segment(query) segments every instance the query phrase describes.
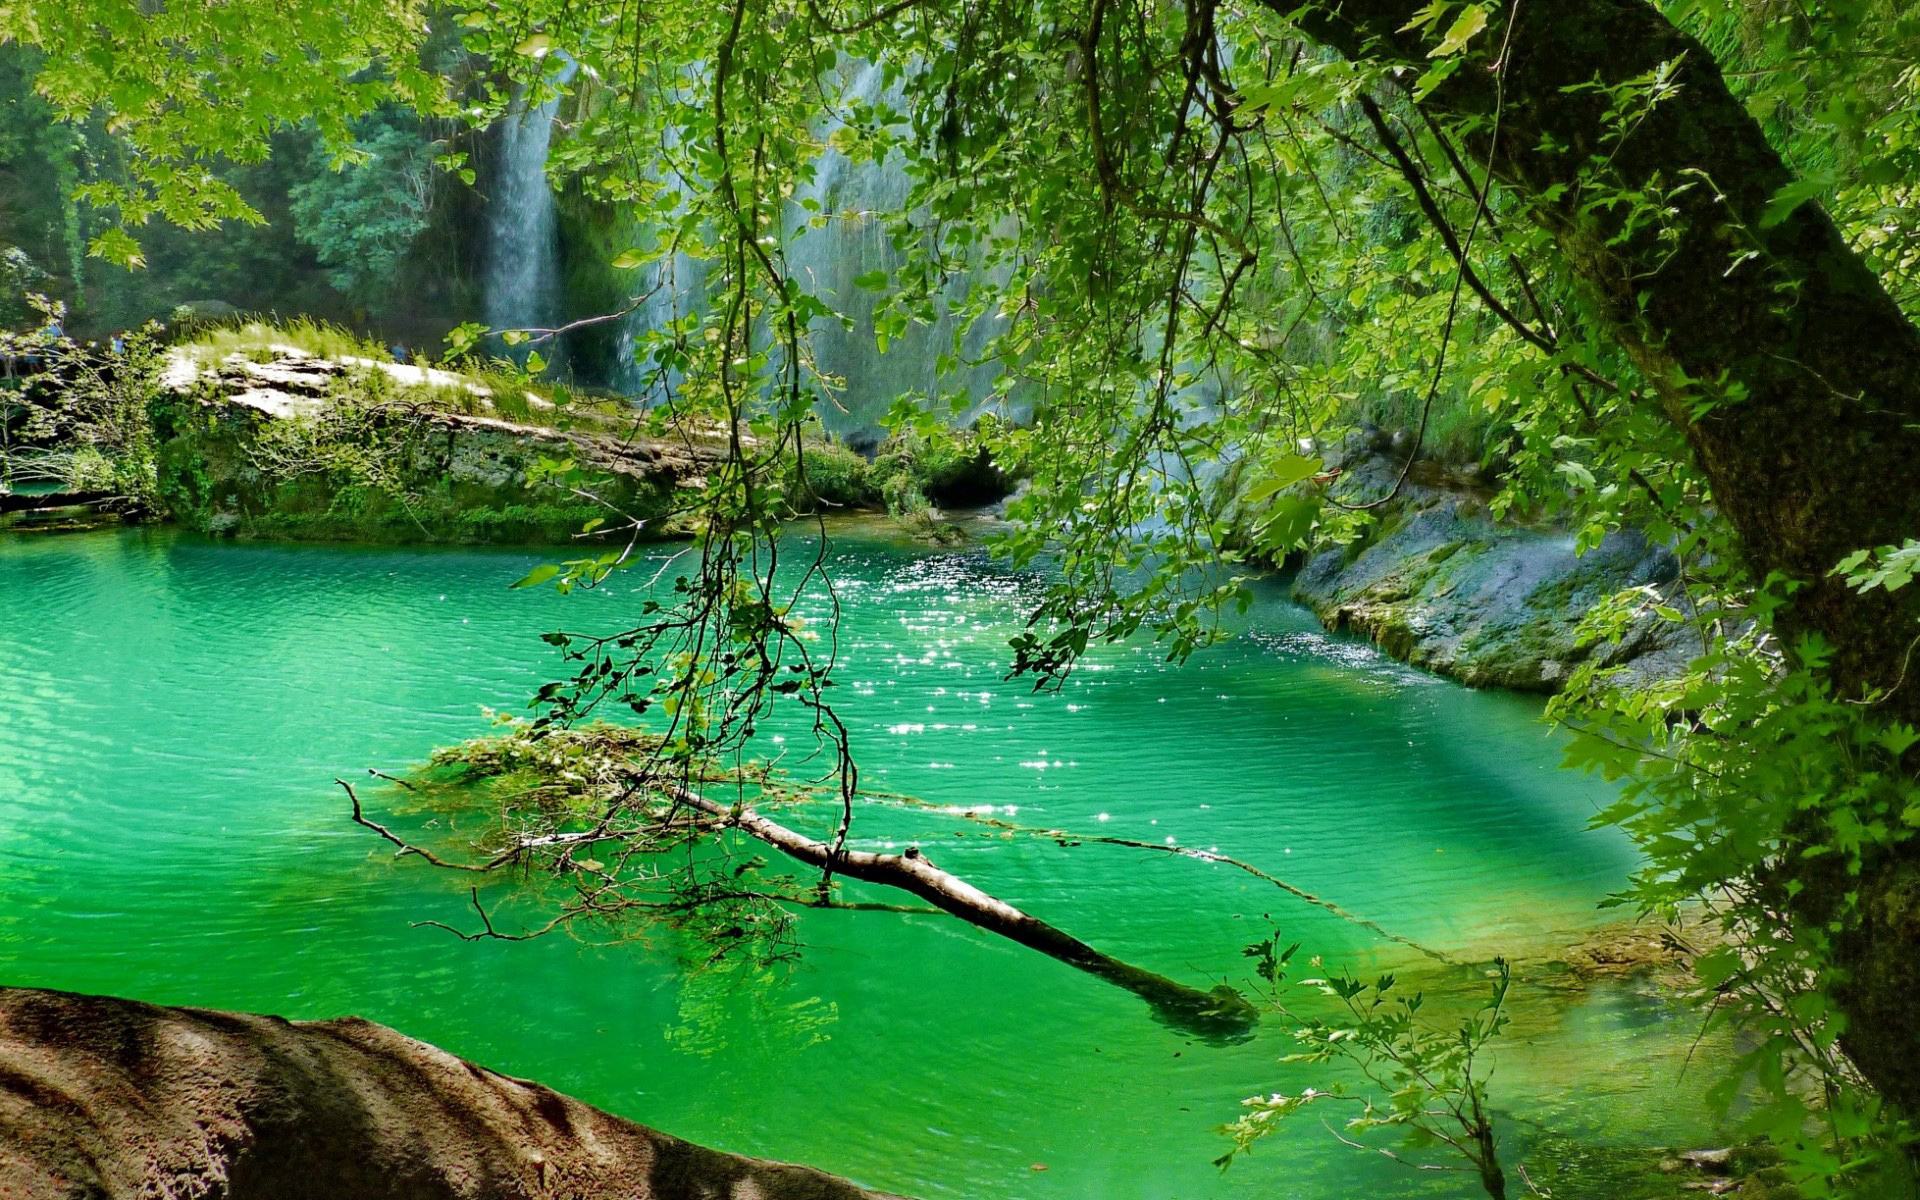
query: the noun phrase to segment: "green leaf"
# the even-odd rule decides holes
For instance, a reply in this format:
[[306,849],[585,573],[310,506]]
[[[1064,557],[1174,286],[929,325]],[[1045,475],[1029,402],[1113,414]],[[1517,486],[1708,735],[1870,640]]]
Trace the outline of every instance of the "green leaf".
[[1437,47],[1428,54],[1432,58],[1441,58],[1459,54],[1473,38],[1485,29],[1489,18],[1488,9],[1475,5],[1467,8],[1453,22]]
[[1873,552],[1871,549],[1860,549],[1845,556],[1829,573],[1833,575],[1851,575],[1864,563],[1870,558]]
[[1412,16],[1397,32],[1407,32],[1430,28],[1437,24],[1453,5],[1449,0],[1434,0],[1416,10]]
[[487,326],[474,322],[466,322],[457,326],[446,335],[447,353],[448,358],[457,358],[469,352],[472,348],[488,331]]
[[1554,470],[1567,478],[1572,485],[1583,490],[1592,490],[1596,485],[1596,478],[1591,469],[1582,463],[1574,461],[1563,461],[1555,464]]
[[137,242],[122,228],[115,226],[105,230],[91,239],[87,252],[90,256],[101,258],[131,270],[146,266],[145,259]]
[[1827,191],[1835,185],[1836,179],[1829,173],[1819,173],[1791,181],[1776,191],[1770,199],[1758,222],[1760,229],[1771,229],[1782,223],[1803,204]]
[[536,567],[524,577],[509,586],[515,589],[537,586],[555,578],[561,574],[561,567],[553,564],[543,564]]
[[1459,67],[1461,59],[1457,57],[1448,57],[1435,62],[1416,80],[1413,91],[1415,101],[1423,100],[1450,77]]
[[1248,491],[1243,498],[1244,503],[1252,505],[1262,503],[1284,489],[1292,486],[1320,473],[1324,466],[1322,458],[1290,453],[1280,457],[1264,467],[1261,480]]
[[1320,513],[1321,503],[1317,497],[1293,495],[1279,498],[1269,513],[1255,528],[1262,548],[1272,553],[1283,554],[1299,548],[1305,541]]

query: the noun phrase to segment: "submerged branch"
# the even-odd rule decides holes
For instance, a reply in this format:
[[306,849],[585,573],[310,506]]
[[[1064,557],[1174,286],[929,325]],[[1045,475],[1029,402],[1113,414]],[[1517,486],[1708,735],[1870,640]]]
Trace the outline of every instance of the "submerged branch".
[[[1290,883],[1248,862],[1210,850],[1200,850],[1173,843],[1155,843],[1114,836],[1073,834],[1063,830],[1026,826],[963,810],[956,814],[966,819],[1010,832],[1051,839],[1064,846],[1085,843],[1111,845],[1154,852],[1233,867],[1256,877],[1308,904],[1318,907],[1343,920],[1449,966],[1466,965],[1442,952],[1391,931],[1330,901]],[[934,807],[912,797],[890,794],[881,798],[914,807]]]
[[1348,922],[1449,966],[1463,966],[1458,960],[1407,937],[1395,933],[1334,903],[1287,882],[1247,862],[1211,851],[1203,851],[1177,845],[1167,845],[1110,836],[1074,836],[1073,840],[1113,845],[1156,852],[1230,866],[1248,873],[1309,904],[1320,908]]
[[[762,815],[751,806],[718,802],[683,784],[628,767],[610,817],[644,790],[660,798],[645,829],[620,830],[604,820],[588,831],[523,835],[484,862],[460,863],[439,857],[365,816],[353,787],[339,780],[353,804],[352,819],[399,848],[399,856],[416,855],[439,867],[486,874],[506,866],[525,866],[536,851],[570,853],[593,842],[637,844],[666,826],[709,833],[733,829],[805,866],[906,893],[932,907],[838,900],[829,896],[797,896],[755,893],[752,898],[774,904],[830,909],[951,915],[1132,992],[1148,1002],[1157,1019],[1214,1043],[1245,1039],[1258,1022],[1257,1008],[1237,991],[1223,984],[1205,991],[1110,956],[933,864],[915,848],[899,854],[862,851],[815,839]],[[590,864],[604,887],[590,888],[544,926],[525,933],[507,933],[495,927],[475,890],[471,900],[482,921],[480,931],[451,930],[466,940],[527,940],[566,926],[576,917],[653,909],[662,913],[694,909],[714,898],[710,893],[654,903],[627,896],[614,905],[602,905],[595,897],[616,883],[595,864]]]
[[360,800],[353,786],[341,778],[334,781],[346,791],[352,805],[352,818],[355,823],[372,830],[384,839],[398,847],[395,857],[417,855],[437,867],[477,872],[484,872],[492,869],[492,864],[470,864],[453,862],[442,859],[425,849],[408,842],[392,832],[386,827],[364,816]]
[[1223,985],[1206,992],[1115,958],[985,892],[932,863],[914,847],[898,855],[831,847],[763,816],[750,807],[723,805],[686,788],[673,788],[672,797],[678,803],[715,817],[721,825],[736,829],[808,865],[832,870],[838,875],[906,891],[945,912],[1135,993],[1151,1006],[1160,1020],[1211,1040],[1233,1040],[1247,1036],[1257,1021],[1257,1009],[1236,991]]

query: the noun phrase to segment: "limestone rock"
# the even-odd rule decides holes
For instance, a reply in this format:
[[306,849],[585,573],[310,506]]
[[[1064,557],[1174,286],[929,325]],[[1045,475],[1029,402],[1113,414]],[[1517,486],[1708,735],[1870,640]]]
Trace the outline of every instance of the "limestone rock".
[[[1292,593],[1329,627],[1365,634],[1396,657],[1472,684],[1548,692],[1560,690],[1575,666],[1596,657],[1603,666],[1624,666],[1635,680],[1677,676],[1690,656],[1676,626],[1644,610],[1619,644],[1580,645],[1578,625],[1599,601],[1627,588],[1644,588],[1667,603],[1678,569],[1672,554],[1633,531],[1616,532],[1580,556],[1570,534],[1494,523],[1468,483],[1431,469],[1413,473],[1382,520],[1382,531],[1361,547],[1329,550],[1306,561],[1295,577]],[[1347,474],[1388,491],[1399,464],[1363,450]]]
[[[554,405],[529,394],[506,407],[485,384],[450,371],[366,358],[323,359],[286,345],[269,345],[261,352],[202,363],[178,351],[162,375],[165,402],[154,407],[161,494],[173,516],[204,531],[245,537],[344,538],[367,541],[568,542],[593,517],[615,530],[630,530],[621,515],[640,521],[644,537],[669,536],[675,495],[683,488],[697,488],[727,453],[726,442],[713,430],[690,430],[670,440],[635,435],[627,419],[576,420],[569,429],[547,417]],[[338,454],[312,453],[297,463],[261,450],[276,422],[324,423],[354,388],[378,399],[354,422],[336,422],[324,432]],[[577,463],[596,480],[592,499],[539,480],[541,461]]]

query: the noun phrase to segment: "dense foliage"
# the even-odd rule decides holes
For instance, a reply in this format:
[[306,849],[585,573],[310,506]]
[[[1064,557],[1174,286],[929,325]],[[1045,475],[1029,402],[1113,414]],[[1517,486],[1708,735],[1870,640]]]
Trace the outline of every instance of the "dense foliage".
[[346,296],[378,302],[395,283],[397,271],[412,243],[426,227],[434,183],[430,156],[415,129],[388,121],[369,120],[342,152],[316,146],[313,157],[325,160],[328,169],[292,186],[291,208],[303,240],[311,244],[329,271],[329,281]]
[[[994,412],[981,433],[999,465],[1032,477],[1001,550],[1015,563],[1058,562],[1062,576],[1014,647],[1016,669],[1055,680],[1095,641],[1151,630],[1177,658],[1205,642],[1241,585],[1213,567],[1354,537],[1383,498],[1349,488],[1327,450],[1358,416],[1411,426],[1414,441],[1499,458],[1503,510],[1563,514],[1586,545],[1627,524],[1673,545],[1684,567],[1675,590],[1626,596],[1593,616],[1596,639],[1648,604],[1698,633],[1701,655],[1684,679],[1631,692],[1588,670],[1556,704],[1555,715],[1584,733],[1577,756],[1629,781],[1613,819],[1638,836],[1649,863],[1622,901],[1653,913],[1706,902],[1736,937],[1707,967],[1710,1011],[1757,1034],[1744,1064],[1770,1098],[1754,1124],[1791,1150],[1803,1184],[1882,1196],[1910,1186],[1906,1120],[1920,1100],[1912,1011],[1914,789],[1911,561],[1916,315],[1920,310],[1920,18],[1897,1],[1579,0],[1548,17],[1539,1],[1232,5],[1134,0],[989,0],[966,6],[743,0],[712,8],[524,0],[469,8],[363,3],[134,6],[90,1],[0,11],[0,31],[45,53],[34,87],[71,127],[104,122],[125,145],[124,162],[67,190],[90,205],[93,252],[129,263],[152,216],[194,227],[258,215],[214,167],[256,163],[301,121],[336,148],[384,104],[487,123],[521,90],[557,87],[556,54],[581,63],[555,168],[629,217],[633,238],[614,265],[637,274],[647,326],[633,350],[656,421],[718,422],[733,451],[699,500],[703,542],[668,604],[650,604],[629,629],[559,641],[582,669],[542,694],[549,725],[621,705],[667,715],[657,750],[692,771],[725,756],[751,760],[755,726],[779,703],[810,710],[850,821],[857,760],[829,704],[833,644],[788,615],[820,564],[781,569],[777,527],[793,513],[787,464],[846,382],[818,363],[810,338],[867,312],[879,352],[917,326],[948,330],[940,375],[991,367],[991,392],[901,396],[897,424],[928,436],[953,413]],[[842,221],[882,222],[892,256],[849,294],[821,294],[794,259],[809,230]],[[322,251],[363,267],[404,240],[408,209],[388,205],[389,229],[353,218],[361,193],[306,185],[299,203]],[[905,172],[906,201],[885,213],[837,211],[816,185],[828,153]],[[456,30],[486,73],[467,79],[423,68],[428,27]],[[578,559],[550,578],[591,587],[625,561],[614,554]],[[415,178],[373,141],[369,197]]]

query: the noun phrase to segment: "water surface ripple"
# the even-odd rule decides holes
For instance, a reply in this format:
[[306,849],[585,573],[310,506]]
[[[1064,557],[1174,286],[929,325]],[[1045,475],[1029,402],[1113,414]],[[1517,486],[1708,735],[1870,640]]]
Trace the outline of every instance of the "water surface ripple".
[[[687,976],[660,945],[465,944],[415,921],[463,921],[467,882],[403,861],[348,822],[334,776],[404,768],[438,745],[484,731],[483,705],[515,710],[558,667],[538,632],[611,626],[636,612],[643,571],[606,590],[566,597],[506,588],[541,558],[536,552],[229,545],[152,530],[0,539],[0,981],[307,1017],[357,1013],[675,1133],[738,1151],[811,1162],[873,1184],[927,1197],[1335,1197],[1468,1191],[1340,1147],[1313,1125],[1221,1175],[1209,1166],[1239,1097],[1329,1080],[1275,1060],[1291,1048],[1278,1018],[1249,1043],[1213,1048],[1153,1022],[1135,997],[942,917],[808,913],[801,962],[754,982],[727,970]],[[840,699],[869,785],[956,807],[991,805],[1022,823],[1209,849],[1240,857],[1406,936],[1472,960],[1584,927],[1633,862],[1619,837],[1583,830],[1603,791],[1559,769],[1535,702],[1463,690],[1325,634],[1276,594],[1261,601],[1238,638],[1171,669],[1151,645],[1106,648],[1054,694],[1002,679],[1024,584],[980,561],[842,538],[830,555],[844,605]],[[1421,968],[1404,953],[1231,867],[1105,846],[1002,839],[942,814],[863,808],[854,836],[875,847],[921,840],[938,861],[1112,953],[1194,983],[1248,983],[1241,947],[1277,927],[1333,961]],[[1598,991],[1582,1001],[1535,1006],[1501,1058],[1500,1099],[1572,1136],[1669,1141],[1693,1126],[1669,1086],[1692,1026],[1629,998]]]

